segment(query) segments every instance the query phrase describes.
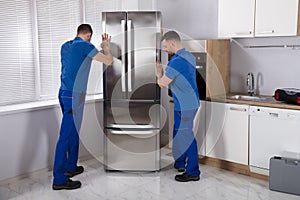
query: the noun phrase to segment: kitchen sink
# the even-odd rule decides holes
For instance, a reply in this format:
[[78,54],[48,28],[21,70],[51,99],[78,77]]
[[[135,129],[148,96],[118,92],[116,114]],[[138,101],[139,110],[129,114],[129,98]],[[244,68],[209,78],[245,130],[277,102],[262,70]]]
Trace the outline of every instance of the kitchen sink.
[[264,101],[267,99],[264,97],[257,96],[241,95],[230,95],[232,96],[227,96],[228,99],[243,100],[258,101]]

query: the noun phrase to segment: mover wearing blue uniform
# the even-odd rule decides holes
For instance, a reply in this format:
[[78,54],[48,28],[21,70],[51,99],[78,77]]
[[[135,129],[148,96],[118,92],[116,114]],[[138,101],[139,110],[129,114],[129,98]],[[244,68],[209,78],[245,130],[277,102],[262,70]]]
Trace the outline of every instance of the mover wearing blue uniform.
[[98,51],[93,44],[90,43],[92,35],[92,29],[90,25],[86,24],[83,24],[78,27],[75,39],[68,41],[61,46],[61,84],[58,96],[63,116],[61,124],[59,137],[56,146],[53,174],[54,178],[52,188],[55,190],[68,189],[68,190],[80,188],[82,183],[79,181],[72,181],[70,178],[83,172],[84,168],[81,166],[77,166],[79,146],[79,133],[81,125],[88,79],[92,60],[103,62],[107,65],[112,64],[112,56],[110,53],[110,39],[107,34],[102,35],[102,42],[101,46],[105,53],[105,54]]
[[195,58],[192,54],[182,47],[179,35],[173,31],[168,31],[162,38],[162,42],[163,46],[168,53],[172,55],[172,56],[167,65],[164,75],[162,67],[160,63],[157,64],[157,80],[160,87],[168,87],[171,89],[174,102],[174,117],[173,140],[173,146],[172,151],[175,162],[174,167],[180,172],[185,172],[182,174],[175,176],[175,180],[182,182],[193,181],[198,181],[200,178],[200,173],[198,161],[198,152],[197,143],[194,137],[193,128],[193,121],[200,104],[197,86],[196,83],[196,63]]

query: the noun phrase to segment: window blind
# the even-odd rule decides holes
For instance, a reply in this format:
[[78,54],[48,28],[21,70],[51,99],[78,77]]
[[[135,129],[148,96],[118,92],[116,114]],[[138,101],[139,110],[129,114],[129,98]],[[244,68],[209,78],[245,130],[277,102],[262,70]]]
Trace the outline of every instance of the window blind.
[[76,35],[77,28],[82,22],[82,0],[71,0],[73,1],[65,0],[36,0],[37,17],[38,37],[39,48],[40,88],[40,94],[42,99],[44,98],[48,99],[52,97],[56,99],[59,90],[60,82],[61,65],[60,60],[60,49],[62,44],[67,41],[73,39]]
[[31,101],[35,99],[35,76],[34,59],[33,36],[33,32],[31,10],[31,3],[27,0],[11,0],[9,1],[1,1],[0,8],[0,53],[1,57],[0,68],[0,78],[1,82],[0,87],[0,105],[11,104],[21,102]]
[[[75,0],[71,1],[67,0],[13,0],[0,2],[0,52],[1,56],[0,69],[0,78],[1,82],[0,87],[0,105],[14,104],[40,100],[56,98],[60,84],[61,63],[60,62],[60,49],[62,44],[68,40],[72,39],[76,36],[76,32],[78,25],[84,22],[93,25],[94,34],[91,42],[100,50],[101,36],[102,32],[101,15],[101,11],[112,11],[121,10],[121,0]],[[89,94],[102,93],[102,62],[93,61],[89,80],[88,91]]]
[[[99,51],[101,49],[100,45],[102,40],[101,35],[103,34],[102,27],[102,17],[101,12],[104,11],[115,11],[121,8],[121,0],[85,0],[85,12],[84,21],[92,26],[93,30],[93,34],[91,42],[92,43],[93,43]],[[95,94],[102,93],[103,91],[103,86],[102,88],[103,83],[102,79],[103,75],[103,64],[99,62],[93,60],[89,77],[88,87],[87,90],[87,94]]]

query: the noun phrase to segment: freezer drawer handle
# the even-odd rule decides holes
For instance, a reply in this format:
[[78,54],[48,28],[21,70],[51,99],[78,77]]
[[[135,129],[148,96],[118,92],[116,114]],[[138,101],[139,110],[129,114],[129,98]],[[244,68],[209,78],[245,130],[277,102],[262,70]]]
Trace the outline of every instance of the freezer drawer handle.
[[131,131],[127,130],[111,130],[112,135],[113,134],[120,135],[145,135],[154,134],[156,133],[152,130],[146,130],[148,131],[142,130],[138,130],[134,131],[130,130]]
[[111,129],[112,128],[123,129],[152,129],[156,128],[154,126],[150,124],[142,125],[138,125],[122,124],[110,124]]

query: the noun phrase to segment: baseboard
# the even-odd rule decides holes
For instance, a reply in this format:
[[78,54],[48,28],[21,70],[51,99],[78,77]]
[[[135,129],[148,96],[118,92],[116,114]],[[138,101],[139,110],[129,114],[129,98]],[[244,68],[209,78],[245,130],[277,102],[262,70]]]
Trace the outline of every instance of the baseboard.
[[210,166],[219,168],[234,172],[240,174],[244,175],[249,176],[267,181],[269,181],[269,176],[260,174],[254,173],[250,171],[250,167],[247,165],[240,164],[222,160],[214,158],[206,157],[202,157],[204,158],[199,158],[199,163],[204,164]]
[[11,178],[5,179],[0,181],[0,186],[5,185],[9,183],[10,183],[21,180],[25,178],[29,178],[31,177],[38,176],[40,174],[46,173],[52,170],[53,169],[47,168],[43,168],[45,169],[41,169],[33,172],[25,173],[21,175],[16,176]]
[[[35,176],[37,176],[39,174],[45,173],[53,170],[53,166],[49,166],[51,167],[41,169],[31,172],[26,173],[13,177],[1,180],[0,181],[0,186],[9,183],[16,181],[18,181],[25,178],[29,178]],[[93,159],[100,159],[100,161],[103,161],[103,155],[99,154],[98,153],[97,157],[90,155],[80,156],[78,160],[80,161],[78,162],[82,162]]]

